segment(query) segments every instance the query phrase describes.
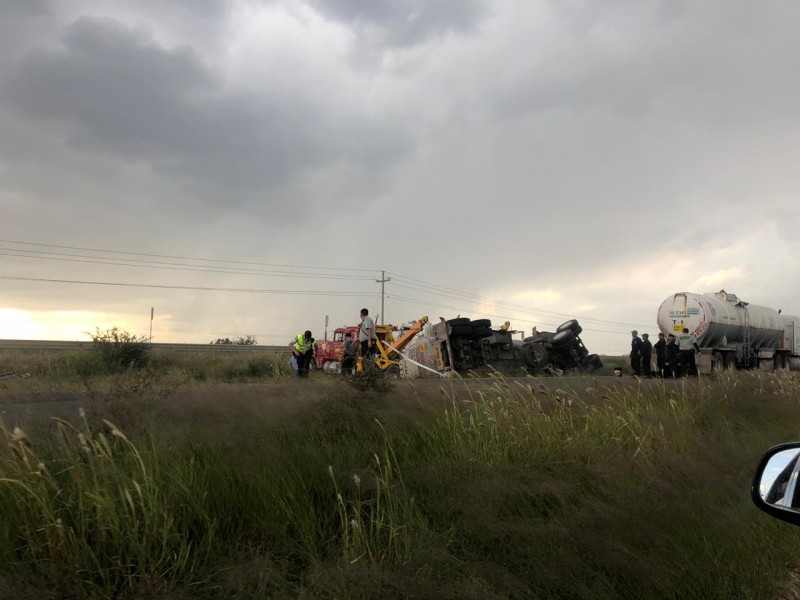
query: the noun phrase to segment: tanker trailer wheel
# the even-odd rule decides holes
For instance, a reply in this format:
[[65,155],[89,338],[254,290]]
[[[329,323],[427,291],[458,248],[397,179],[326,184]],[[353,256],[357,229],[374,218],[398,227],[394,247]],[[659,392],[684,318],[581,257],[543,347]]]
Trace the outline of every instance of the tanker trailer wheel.
[[471,326],[475,329],[484,328],[491,328],[492,323],[490,319],[476,319],[471,322]]
[[470,324],[470,318],[464,318],[458,317],[460,318],[455,318],[447,320],[447,324],[454,328],[460,326],[465,326]]
[[490,336],[494,333],[492,329],[488,327],[482,327],[480,328],[473,328],[472,335],[477,339],[482,339]]
[[550,341],[553,348],[562,348],[566,347],[572,343],[575,339],[575,335],[572,330],[568,329],[564,329],[559,331],[552,337]]
[[713,372],[722,372],[725,367],[725,361],[724,357],[722,353],[718,351],[713,353],[711,366]]
[[736,371],[737,369],[736,358],[736,354],[733,352],[727,352],[724,357],[725,364],[725,368],[729,371]]
[[569,330],[576,336],[579,336],[582,331],[582,327],[581,327],[576,319],[572,319],[563,323],[558,327],[556,331],[557,333],[562,331]]

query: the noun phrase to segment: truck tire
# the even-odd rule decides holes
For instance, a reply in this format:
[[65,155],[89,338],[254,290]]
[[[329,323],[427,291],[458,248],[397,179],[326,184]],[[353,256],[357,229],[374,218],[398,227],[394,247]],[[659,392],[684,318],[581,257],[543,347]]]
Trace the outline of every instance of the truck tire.
[[468,325],[470,324],[470,318],[462,318],[458,317],[460,318],[455,318],[447,320],[447,324],[453,327]]
[[582,328],[579,324],[577,320],[572,319],[563,323],[558,327],[556,331],[557,333],[566,330],[570,330],[575,336],[579,336],[582,331]]
[[730,371],[736,371],[737,369],[736,358],[736,354],[733,352],[727,352],[724,357],[725,364],[725,368]]
[[562,348],[566,347],[572,343],[575,339],[575,335],[572,330],[568,329],[563,330],[559,331],[551,338],[550,342],[553,348]]
[[488,327],[482,327],[478,328],[473,328],[473,336],[478,339],[486,338],[493,334],[493,330]]
[[536,371],[541,370],[546,363],[547,352],[542,344],[527,344],[518,349],[523,361],[526,366]]
[[722,372],[725,367],[725,359],[722,353],[717,351],[712,354],[712,362],[711,366],[713,372]]
[[523,362],[526,366],[535,369],[538,367],[533,350],[529,345],[524,347],[520,348],[519,352]]
[[472,327],[468,325],[458,325],[452,327],[451,337],[467,337],[471,338],[473,335],[473,331]]
[[476,319],[471,322],[471,326],[476,329],[481,328],[490,328],[492,324],[491,319]]
[[588,365],[594,370],[602,368],[602,362],[597,354],[590,354],[585,358],[584,364]]

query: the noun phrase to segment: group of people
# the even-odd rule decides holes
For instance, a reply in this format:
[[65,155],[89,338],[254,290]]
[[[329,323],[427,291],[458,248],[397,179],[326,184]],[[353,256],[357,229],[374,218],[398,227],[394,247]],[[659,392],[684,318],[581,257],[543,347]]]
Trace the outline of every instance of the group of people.
[[[658,341],[653,345],[649,339],[649,334],[643,333],[640,339],[637,330],[630,331],[632,336],[630,357],[631,367],[635,376],[650,377],[654,374],[658,377],[671,378],[683,376],[697,376],[697,371],[695,354],[700,351],[695,337],[689,333],[688,328],[683,328],[681,335],[677,337],[671,333],[666,335],[662,332],[658,334]],[[652,355],[654,349],[656,353],[656,372],[652,371]]]
[[[362,357],[373,356],[377,351],[378,338],[376,334],[374,321],[369,315],[368,308],[362,308],[360,312],[359,339],[358,347],[351,339],[345,340],[343,351],[342,370],[354,368],[357,359],[359,346]],[[290,362],[298,377],[308,377],[311,363],[314,358],[317,344],[310,330],[306,330],[305,332],[296,336],[289,344],[292,354]]]

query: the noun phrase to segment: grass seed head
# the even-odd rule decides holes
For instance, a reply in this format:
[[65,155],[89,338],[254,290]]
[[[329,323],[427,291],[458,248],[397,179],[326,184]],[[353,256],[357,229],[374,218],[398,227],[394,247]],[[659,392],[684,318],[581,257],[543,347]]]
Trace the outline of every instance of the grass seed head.
[[11,438],[11,443],[21,443],[28,446],[31,445],[27,435],[24,432],[19,426],[15,426],[12,433]]

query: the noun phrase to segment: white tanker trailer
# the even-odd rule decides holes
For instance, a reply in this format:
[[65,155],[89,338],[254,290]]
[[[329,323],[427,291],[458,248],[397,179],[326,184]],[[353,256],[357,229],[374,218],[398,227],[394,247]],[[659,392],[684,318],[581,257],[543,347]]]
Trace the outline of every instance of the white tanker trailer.
[[721,290],[715,293],[698,294],[685,292],[677,293],[665,299],[658,310],[657,323],[660,330],[666,334],[673,333],[677,337],[686,328],[695,336],[701,351],[698,361],[698,370],[705,373],[714,370],[757,367],[764,370],[785,369],[800,370],[800,318],[781,314],[781,310],[750,304],[740,300],[737,296]]

